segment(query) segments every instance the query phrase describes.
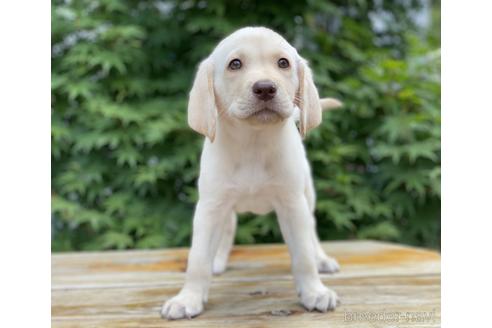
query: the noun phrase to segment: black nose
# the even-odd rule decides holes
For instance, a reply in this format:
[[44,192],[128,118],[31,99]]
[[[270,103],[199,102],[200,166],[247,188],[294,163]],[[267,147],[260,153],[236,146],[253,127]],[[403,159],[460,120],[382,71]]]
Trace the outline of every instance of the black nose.
[[265,101],[270,100],[275,96],[277,89],[275,83],[271,81],[267,80],[260,80],[253,84],[252,90],[256,97],[261,100]]

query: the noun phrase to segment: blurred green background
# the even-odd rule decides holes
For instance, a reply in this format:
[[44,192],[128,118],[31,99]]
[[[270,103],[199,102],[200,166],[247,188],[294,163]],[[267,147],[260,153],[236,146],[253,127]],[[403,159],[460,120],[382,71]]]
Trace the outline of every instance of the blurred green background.
[[[320,127],[311,132],[305,141],[313,171],[318,198],[316,214],[319,234],[322,240],[369,238],[394,241],[435,248],[440,248],[440,3],[427,1],[266,1],[127,1],[123,0],[52,1],[52,251],[169,247],[189,245],[193,210],[197,197],[196,185],[202,138],[186,125],[187,96],[198,63],[207,56],[219,40],[238,28],[250,25],[267,26],[279,32],[310,61],[320,95],[340,98],[346,104],[343,109],[326,113]],[[236,243],[278,242],[282,240],[275,216],[241,215]]]

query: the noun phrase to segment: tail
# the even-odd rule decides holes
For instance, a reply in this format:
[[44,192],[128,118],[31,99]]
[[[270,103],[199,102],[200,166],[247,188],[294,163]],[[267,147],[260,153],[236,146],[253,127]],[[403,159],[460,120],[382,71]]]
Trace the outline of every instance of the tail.
[[334,98],[321,98],[320,101],[321,106],[323,111],[326,111],[339,108],[343,106],[343,103],[340,101]]
[[[320,104],[323,112],[339,108],[343,106],[342,102],[334,98],[321,98],[320,100]],[[294,113],[294,119],[297,123],[298,122],[300,118],[300,114],[299,109],[296,105]]]

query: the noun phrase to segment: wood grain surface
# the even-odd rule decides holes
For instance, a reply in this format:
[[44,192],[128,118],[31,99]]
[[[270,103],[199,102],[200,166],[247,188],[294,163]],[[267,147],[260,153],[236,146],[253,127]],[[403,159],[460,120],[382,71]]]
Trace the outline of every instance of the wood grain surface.
[[323,242],[324,249],[341,263],[341,271],[333,275],[321,274],[324,283],[335,290],[341,299],[341,305],[333,312],[322,313],[308,312],[299,304],[290,271],[290,260],[286,246],[281,244],[269,245],[237,246],[233,249],[227,273],[214,277],[204,313],[192,320],[168,321],[160,318],[159,311],[163,302],[178,292],[183,282],[188,249],[143,250],[111,252],[52,254],[52,327],[330,327],[440,327],[440,255],[433,251],[387,243],[369,241]]

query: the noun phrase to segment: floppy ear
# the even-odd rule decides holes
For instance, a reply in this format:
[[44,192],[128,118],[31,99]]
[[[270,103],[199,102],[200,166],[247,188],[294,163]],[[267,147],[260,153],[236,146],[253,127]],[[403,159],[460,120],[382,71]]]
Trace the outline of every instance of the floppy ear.
[[306,61],[299,57],[298,64],[298,73],[299,87],[296,95],[295,104],[300,108],[300,132],[303,138],[305,137],[306,133],[320,124],[322,117],[322,111],[320,102],[318,92],[314,83],[311,71]]
[[215,100],[213,80],[213,66],[210,59],[207,58],[200,63],[193,85],[189,95],[188,112],[188,123],[191,128],[201,134],[209,138],[212,143],[215,137],[217,114],[217,109]]

